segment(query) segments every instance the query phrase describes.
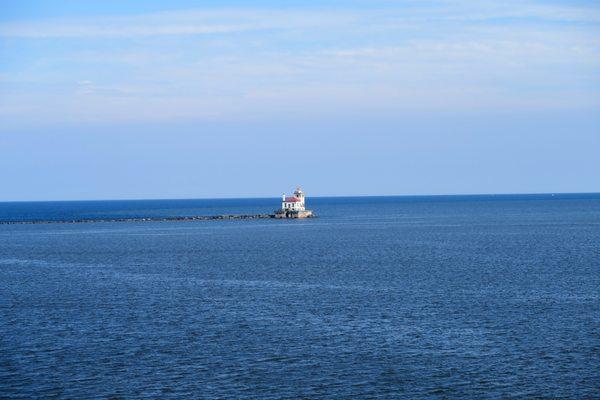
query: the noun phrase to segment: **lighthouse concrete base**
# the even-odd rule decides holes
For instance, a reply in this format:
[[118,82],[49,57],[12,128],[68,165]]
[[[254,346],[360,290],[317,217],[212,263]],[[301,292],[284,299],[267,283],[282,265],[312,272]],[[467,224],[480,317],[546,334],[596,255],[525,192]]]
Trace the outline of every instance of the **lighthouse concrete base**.
[[309,210],[296,211],[286,210],[277,210],[274,215],[275,217],[280,219],[287,218],[297,219],[300,218],[310,218],[314,217],[313,211]]

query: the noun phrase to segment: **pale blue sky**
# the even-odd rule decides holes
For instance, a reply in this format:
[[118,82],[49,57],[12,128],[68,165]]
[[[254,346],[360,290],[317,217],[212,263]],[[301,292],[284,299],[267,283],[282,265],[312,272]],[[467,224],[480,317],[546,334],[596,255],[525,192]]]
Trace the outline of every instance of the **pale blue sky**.
[[0,200],[162,198],[276,196],[300,183],[310,195],[353,195],[568,192],[600,192],[600,2],[596,1],[276,1],[15,1],[0,2]]

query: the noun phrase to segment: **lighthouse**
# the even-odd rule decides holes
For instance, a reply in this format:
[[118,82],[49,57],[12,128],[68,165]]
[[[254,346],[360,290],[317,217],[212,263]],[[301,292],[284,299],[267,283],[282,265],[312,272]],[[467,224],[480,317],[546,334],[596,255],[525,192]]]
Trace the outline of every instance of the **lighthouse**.
[[292,196],[286,196],[284,193],[282,196],[282,201],[281,210],[276,211],[276,218],[305,218],[313,216],[312,211],[306,210],[305,205],[305,195],[301,188],[297,187]]

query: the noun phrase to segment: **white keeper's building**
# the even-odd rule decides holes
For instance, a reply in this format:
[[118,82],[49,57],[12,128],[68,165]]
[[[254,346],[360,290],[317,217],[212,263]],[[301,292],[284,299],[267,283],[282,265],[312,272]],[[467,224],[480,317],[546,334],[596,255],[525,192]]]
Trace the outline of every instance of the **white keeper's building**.
[[281,218],[301,218],[312,217],[312,211],[305,209],[305,196],[303,191],[298,186],[292,196],[287,196],[283,193],[282,200],[282,204],[281,209],[276,212],[276,217]]

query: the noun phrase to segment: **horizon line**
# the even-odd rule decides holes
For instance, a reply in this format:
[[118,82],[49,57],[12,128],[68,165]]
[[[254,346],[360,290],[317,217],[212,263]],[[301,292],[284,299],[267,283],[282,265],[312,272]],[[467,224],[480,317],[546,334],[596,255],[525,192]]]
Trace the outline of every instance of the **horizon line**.
[[[494,196],[533,196],[576,195],[600,195],[600,192],[523,192],[484,193],[465,193],[443,194],[386,194],[382,195],[378,194],[358,195],[327,195],[307,196],[307,198],[343,198],[392,197],[471,197]],[[109,202],[126,201],[167,201],[190,200],[232,200],[255,199],[277,199],[281,196],[261,196],[259,197],[189,197],[167,198],[158,197],[154,198],[124,198],[120,199],[116,198],[94,199],[64,199],[42,200],[0,200],[0,204],[5,203],[36,203],[69,202],[92,202],[105,201]]]

